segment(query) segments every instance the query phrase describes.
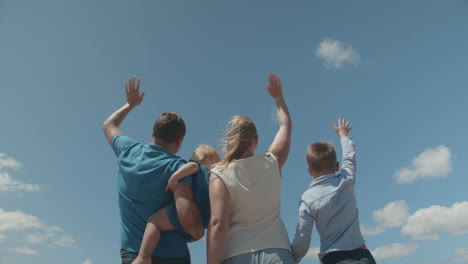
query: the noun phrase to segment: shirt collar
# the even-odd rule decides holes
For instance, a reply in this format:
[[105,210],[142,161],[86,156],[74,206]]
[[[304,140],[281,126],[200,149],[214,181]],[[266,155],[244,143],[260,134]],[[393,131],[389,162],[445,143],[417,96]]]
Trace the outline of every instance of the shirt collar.
[[331,173],[329,174],[323,175],[317,178],[314,178],[311,183],[309,187],[312,187],[313,185],[317,185],[321,183],[322,182],[327,181],[327,180],[332,178],[336,176],[336,173]]

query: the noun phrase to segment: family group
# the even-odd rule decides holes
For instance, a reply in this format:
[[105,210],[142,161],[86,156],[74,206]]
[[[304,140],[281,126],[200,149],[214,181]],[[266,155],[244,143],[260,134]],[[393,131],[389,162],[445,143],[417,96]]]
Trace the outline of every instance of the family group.
[[347,120],[341,119],[332,126],[340,138],[342,149],[342,162],[340,167],[335,150],[331,142],[317,142],[308,146],[306,153],[307,169],[313,180],[300,198],[298,222],[292,244],[280,215],[280,192],[282,172],[290,151],[292,123],[280,79],[274,74],[269,74],[266,88],[276,105],[279,128],[268,150],[260,154],[254,154],[259,140],[255,123],[250,118],[240,115],[232,117],[227,126],[222,157],[210,145],[199,145],[188,162],[175,154],[180,150],[186,131],[185,123],[182,117],[174,112],[164,112],[156,120],[153,127],[151,144],[142,144],[123,134],[119,127],[130,111],[142,102],[146,92],[140,92],[140,80],[132,76],[125,85],[126,103],[106,119],[103,125],[105,137],[116,155],[118,167],[117,178],[118,202],[120,214],[120,251],[122,264],[189,264],[191,261],[187,243],[199,240],[206,234],[207,264],[291,264],[301,262],[310,247],[312,229],[315,224],[320,237],[319,260],[324,264],[373,264],[375,260],[366,246],[360,229],[357,205],[354,190],[356,169],[355,146],[353,141],[348,135],[351,129]]

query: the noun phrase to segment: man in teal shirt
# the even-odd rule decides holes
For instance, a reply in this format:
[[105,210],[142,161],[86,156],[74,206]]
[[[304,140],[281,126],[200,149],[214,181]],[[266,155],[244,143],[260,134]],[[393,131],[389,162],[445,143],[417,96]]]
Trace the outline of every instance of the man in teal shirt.
[[[204,231],[200,213],[194,202],[191,188],[192,180],[189,176],[181,181],[174,193],[165,192],[165,187],[171,175],[187,162],[175,155],[179,150],[185,135],[185,122],[177,113],[169,112],[163,113],[156,121],[153,128],[152,144],[141,144],[123,134],[119,127],[121,123],[132,109],[142,102],[145,92],[139,92],[140,81],[132,77],[125,85],[127,103],[109,116],[103,124],[104,133],[118,159],[118,171],[117,176],[118,198],[121,222],[120,232],[122,264],[130,264],[136,257],[140,247],[148,218],[154,213],[175,201],[180,221],[188,234],[194,237],[199,237]],[[153,253],[153,263],[182,264],[190,264],[190,256],[186,241],[187,234],[177,230],[161,232],[160,241]]]

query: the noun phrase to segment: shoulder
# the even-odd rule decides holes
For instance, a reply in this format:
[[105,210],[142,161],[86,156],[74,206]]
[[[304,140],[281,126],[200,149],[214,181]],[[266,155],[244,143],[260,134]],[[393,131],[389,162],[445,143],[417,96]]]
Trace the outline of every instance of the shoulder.
[[119,145],[126,144],[139,143],[137,142],[128,136],[122,134],[118,134],[114,136],[113,135],[112,141],[112,145]]
[[315,186],[310,186],[302,195],[301,198],[301,202],[307,205],[308,207],[312,207],[312,206],[315,202],[321,198],[320,194],[319,196],[320,191],[313,187]]
[[121,134],[117,134],[112,138],[111,145],[116,155],[119,156],[122,152],[127,151],[138,145],[142,145],[141,144],[129,137]]

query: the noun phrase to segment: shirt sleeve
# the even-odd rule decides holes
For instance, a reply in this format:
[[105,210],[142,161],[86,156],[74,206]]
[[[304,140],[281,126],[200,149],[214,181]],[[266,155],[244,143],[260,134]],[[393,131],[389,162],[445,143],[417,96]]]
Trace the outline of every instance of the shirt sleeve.
[[135,144],[137,144],[138,143],[129,137],[124,135],[118,134],[119,135],[115,135],[112,139],[112,148],[117,157],[127,148]]
[[309,250],[312,232],[314,223],[314,219],[311,215],[308,207],[305,203],[301,201],[299,208],[299,222],[296,228],[296,230],[292,244],[291,248],[292,248],[293,255],[297,263],[299,263]]
[[340,141],[341,141],[342,149],[342,156],[343,154],[341,173],[344,178],[354,179],[355,178],[356,170],[356,162],[355,145],[352,139],[348,137],[342,137]]

